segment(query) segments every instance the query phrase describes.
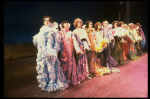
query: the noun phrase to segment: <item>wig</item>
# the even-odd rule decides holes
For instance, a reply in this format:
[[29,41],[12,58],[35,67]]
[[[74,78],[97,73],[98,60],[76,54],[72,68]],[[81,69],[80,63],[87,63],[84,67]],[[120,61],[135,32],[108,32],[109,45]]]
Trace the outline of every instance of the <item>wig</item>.
[[86,21],[86,27],[88,30],[89,24],[90,23],[94,24],[91,22],[93,21]]
[[102,24],[104,27],[104,23],[106,22],[108,25],[109,23],[106,19],[105,21],[104,20]]
[[120,23],[121,26],[125,24],[124,23],[122,20]]
[[49,22],[52,23],[54,22],[53,18],[48,15],[47,15],[43,17],[42,21],[44,24],[45,18],[49,18]]
[[140,25],[140,23],[135,24],[140,27],[142,27],[142,25]]
[[64,28],[64,25],[62,24],[67,23],[69,22],[65,20],[61,22],[62,28]]
[[133,28],[137,28],[137,25],[135,24],[134,23]]
[[78,23],[81,22],[83,26],[83,22],[80,18],[76,18],[78,19],[75,19],[73,24],[76,29]]
[[133,29],[133,25],[135,25],[133,23],[129,23],[128,25],[130,29]]
[[118,28],[119,27],[121,27],[121,25],[125,23],[121,22],[123,21],[117,23]]
[[[101,24],[100,22],[96,22],[94,25],[95,30],[97,31],[99,24],[101,26]],[[102,27],[99,29],[101,30],[102,28]]]
[[113,21],[112,23],[113,27],[111,28],[114,28],[114,24],[117,23],[118,25],[118,21]]
[[127,23],[126,25],[125,23],[124,26],[127,30],[128,26]]

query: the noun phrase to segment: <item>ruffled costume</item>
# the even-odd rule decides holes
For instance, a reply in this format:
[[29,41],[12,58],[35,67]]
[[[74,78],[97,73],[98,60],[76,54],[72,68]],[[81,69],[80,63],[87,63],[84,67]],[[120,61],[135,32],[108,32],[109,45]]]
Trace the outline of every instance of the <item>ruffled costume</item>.
[[138,60],[136,59],[140,58],[133,53],[136,53],[136,49],[134,44],[135,42],[135,40],[132,33],[132,30],[129,30],[129,35],[133,42],[130,44],[129,49],[129,53],[128,57],[132,60]]
[[80,81],[84,80],[85,78],[80,71],[77,64],[76,65],[76,61],[74,55],[74,51],[76,51],[76,53],[80,53],[81,51],[81,50],[72,31],[69,31],[69,28],[68,30],[64,29],[61,29],[60,34],[62,35],[61,38],[61,45],[60,56],[61,64],[63,68],[63,71],[67,79],[71,81],[71,83],[70,84],[75,86],[76,85],[80,83]]
[[89,50],[90,43],[89,39],[85,30],[80,28],[76,28],[73,32],[76,39],[78,43],[81,50],[82,50],[83,54],[75,54],[76,62],[78,66],[78,71],[84,76],[79,77],[83,80],[85,79],[89,76],[88,63],[86,54],[86,50]]
[[137,31],[139,31],[139,35],[140,35],[142,39],[141,42],[141,47],[140,45],[141,52],[145,46],[146,42],[145,34],[144,33],[142,28],[138,28],[140,29]]
[[117,27],[113,30],[115,31],[114,35],[115,41],[115,52],[114,59],[120,64],[124,64],[124,60],[127,60],[127,55],[125,54],[129,54],[124,52],[126,52],[126,48],[124,47],[128,47],[127,48],[129,47],[125,45],[128,45],[125,43],[129,43],[125,41],[127,41],[126,30],[124,28],[120,27]]
[[107,45],[108,39],[104,38],[103,40],[103,37],[99,36],[97,32],[96,32],[91,29],[92,30],[88,29],[87,28],[87,33],[91,44],[90,49],[91,47],[91,50],[89,54],[90,57],[89,68],[90,73],[95,75],[96,76],[104,76],[102,75],[110,73],[110,70],[107,68],[100,65],[100,61],[97,60],[97,56],[98,52],[102,52],[103,49],[107,47]]
[[107,38],[104,38],[99,35],[98,36],[99,32],[96,32],[92,34],[95,34],[93,36],[95,37],[93,42],[95,42],[94,46],[91,46],[91,49],[96,52],[102,52],[104,48],[105,49],[107,46],[108,41],[109,42]]
[[68,81],[63,73],[62,66],[61,68],[60,63],[57,57],[57,53],[60,49],[60,36],[57,29],[53,25],[57,23],[51,23],[50,22],[49,27],[44,25],[45,26],[42,26],[39,33],[34,36],[33,37],[33,42],[35,46],[36,46],[38,50],[36,62],[37,62],[36,70],[38,75],[37,76],[37,80],[39,84],[38,86],[42,89],[41,90],[49,92],[53,92],[61,90],[63,90],[68,87],[69,87],[68,83],[70,82]]
[[[103,38],[107,38],[109,41],[108,45],[107,46],[103,51],[103,53],[102,51],[104,58],[103,56],[104,61],[102,65],[107,66],[108,66],[111,70],[112,66],[117,66],[118,64],[118,62],[112,57],[111,52],[111,51],[114,47],[114,42],[112,42],[112,39],[114,39],[114,35],[112,30],[112,26],[110,23],[108,26],[102,29],[103,31]],[[115,70],[116,68],[116,72],[120,72],[120,69],[119,71],[116,67]]]

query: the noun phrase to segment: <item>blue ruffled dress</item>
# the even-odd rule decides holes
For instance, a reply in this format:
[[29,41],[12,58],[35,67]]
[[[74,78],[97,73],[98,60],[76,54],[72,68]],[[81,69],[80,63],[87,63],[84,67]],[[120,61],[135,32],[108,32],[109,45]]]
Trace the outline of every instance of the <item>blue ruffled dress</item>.
[[63,90],[68,87],[69,87],[68,83],[70,82],[68,81],[63,73],[62,66],[61,68],[60,63],[57,57],[57,53],[60,49],[60,36],[57,29],[56,28],[52,28],[47,26],[42,26],[42,29],[41,27],[40,32],[33,37],[33,42],[35,46],[36,46],[38,50],[36,62],[37,62],[36,70],[38,75],[37,76],[37,80],[39,84],[38,86],[43,90],[49,92],[53,92],[61,90]]

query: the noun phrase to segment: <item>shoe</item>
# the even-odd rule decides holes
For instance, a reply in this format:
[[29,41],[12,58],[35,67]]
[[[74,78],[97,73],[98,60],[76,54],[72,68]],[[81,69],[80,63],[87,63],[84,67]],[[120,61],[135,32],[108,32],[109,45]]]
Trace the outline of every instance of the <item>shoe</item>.
[[112,67],[111,72],[116,73],[120,73],[120,70],[117,68],[113,68]]
[[76,84],[80,84],[80,80],[79,82]]
[[91,77],[89,76],[86,78],[91,79]]
[[121,65],[124,65],[124,62],[123,61],[119,61],[120,66]]
[[139,55],[143,55],[143,52],[139,52]]

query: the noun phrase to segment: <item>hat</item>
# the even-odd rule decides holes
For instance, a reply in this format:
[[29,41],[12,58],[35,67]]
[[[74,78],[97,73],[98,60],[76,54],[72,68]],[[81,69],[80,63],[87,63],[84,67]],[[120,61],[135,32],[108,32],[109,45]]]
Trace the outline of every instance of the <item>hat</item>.
[[142,27],[142,25],[140,25],[140,23],[135,24],[140,27]]

